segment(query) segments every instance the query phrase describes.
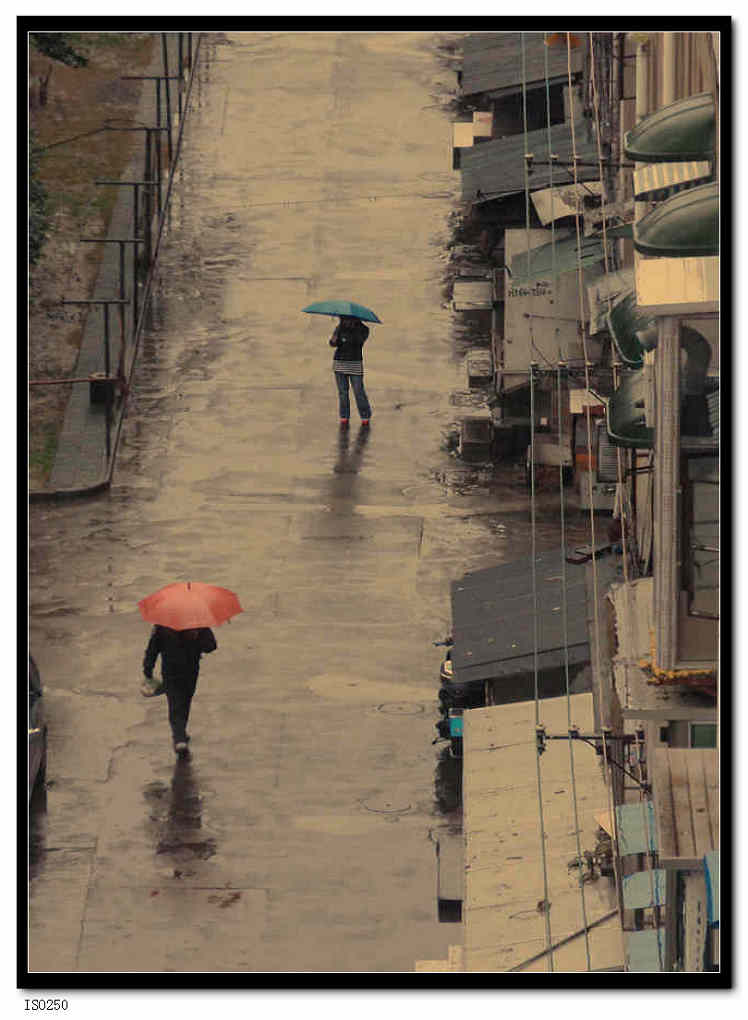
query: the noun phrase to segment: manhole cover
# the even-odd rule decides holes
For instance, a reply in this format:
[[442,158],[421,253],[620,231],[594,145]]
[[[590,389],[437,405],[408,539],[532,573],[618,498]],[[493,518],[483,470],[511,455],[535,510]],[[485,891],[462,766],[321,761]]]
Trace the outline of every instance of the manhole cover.
[[399,714],[412,715],[424,712],[424,705],[416,704],[405,702],[389,702],[377,705],[377,710],[385,714]]
[[406,813],[411,809],[411,804],[399,802],[389,798],[386,794],[361,801],[364,808],[369,811],[377,813],[397,814]]

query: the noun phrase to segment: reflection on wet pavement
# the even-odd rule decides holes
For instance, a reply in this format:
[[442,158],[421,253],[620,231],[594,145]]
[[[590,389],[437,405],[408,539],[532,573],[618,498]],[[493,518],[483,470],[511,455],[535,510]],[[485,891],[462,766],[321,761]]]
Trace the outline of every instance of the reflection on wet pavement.
[[[452,135],[441,87],[437,37],[430,33],[238,33],[209,35],[159,267],[161,280],[144,337],[112,490],[92,501],[30,508],[30,640],[45,681],[50,728],[50,842],[78,852],[76,902],[71,906],[69,873],[44,874],[35,932],[40,969],[56,969],[62,958],[73,967],[118,970],[123,960],[168,969],[409,971],[417,957],[443,958],[453,937],[436,919],[434,856],[427,832],[457,801],[453,761],[433,748],[441,655],[431,644],[450,630],[449,583],[466,571],[529,555],[532,537],[523,468],[462,465],[442,443],[456,415],[449,394],[463,382],[453,313],[442,299],[439,258],[458,199],[456,177],[444,158]],[[160,706],[145,704],[138,691],[146,632],[136,601],[163,584],[190,576],[238,591],[246,612],[217,633],[219,648],[202,666],[192,733],[193,759],[174,763]],[[367,389],[376,408],[371,430],[339,431],[326,329],[299,310],[313,300],[339,296],[360,300],[387,320],[367,343]],[[557,494],[539,495],[537,544],[559,548]],[[44,857],[46,820],[31,839],[35,876]],[[410,804],[391,821],[364,804]],[[61,918],[59,937],[43,934],[47,911]],[[581,523],[572,526],[569,542],[586,538]]]
[[191,757],[185,756],[176,759],[170,787],[158,782],[149,783],[143,791],[149,811],[148,820],[152,828],[156,855],[166,855],[166,859],[174,864],[174,878],[193,877],[196,871],[190,865],[196,860],[207,860],[217,853],[217,845],[215,837],[198,839],[198,832],[202,827],[202,799]]
[[362,426],[359,430],[353,448],[350,450],[350,430],[346,428],[340,428],[338,440],[338,457],[333,469],[336,474],[358,474],[362,462],[364,450],[371,434],[371,428]]

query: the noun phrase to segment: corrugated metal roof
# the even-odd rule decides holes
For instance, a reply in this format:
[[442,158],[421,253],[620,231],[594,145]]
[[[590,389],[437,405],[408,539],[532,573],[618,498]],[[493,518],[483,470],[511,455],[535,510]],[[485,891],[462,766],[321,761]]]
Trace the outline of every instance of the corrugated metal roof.
[[[464,713],[463,826],[465,837],[466,894],[463,907],[466,971],[547,971],[543,867],[539,851],[541,843],[537,789],[534,701],[473,710]],[[583,923],[598,924],[589,933],[590,965],[594,971],[623,964],[623,940],[617,911],[615,885],[605,877],[584,883],[585,913],[582,909],[578,869],[568,865],[577,855],[577,831],[583,850],[593,850],[599,834],[596,815],[607,808],[608,796],[598,759],[591,747],[572,745],[578,804],[577,818],[569,791],[570,762],[567,741],[551,741],[540,759],[549,899],[551,943],[565,942],[552,952],[555,971],[579,972],[588,970]],[[542,720],[550,733],[564,732],[568,725],[566,697],[543,701]],[[585,733],[594,725],[591,693],[571,696],[571,720]]]
[[667,197],[711,175],[711,164],[707,161],[692,162],[660,163],[639,165],[633,172],[634,186],[634,194],[637,199],[647,199],[652,201]]
[[716,390],[706,396],[707,401],[709,421],[713,436],[717,442],[719,441],[720,401],[720,397],[719,390]]
[[667,748],[654,748],[650,765],[659,849],[659,861],[663,867],[699,868],[706,853],[719,849],[718,780],[718,762],[716,749]]
[[[470,573],[451,585],[454,646],[452,650],[453,667],[458,680],[476,680],[515,675],[534,669],[535,642],[533,585],[531,563],[526,559]],[[565,660],[562,590],[562,571],[559,553],[536,556],[538,666],[540,670],[563,668]],[[566,563],[567,603],[566,637],[568,641],[570,665],[577,666],[590,661],[589,642],[586,624],[586,594],[584,566]]]
[[[545,47],[543,33],[533,32],[498,32],[469,35],[463,42],[463,58],[461,88],[464,96],[485,92],[499,92],[506,95],[521,91],[523,76],[523,34],[524,38],[524,75],[527,88],[545,84],[546,60],[548,79],[568,81],[568,60],[566,47]],[[571,50],[572,75],[580,69],[581,50]]]
[[[573,167],[560,165],[571,162],[573,151],[570,123],[551,126],[551,144],[549,150],[547,128],[527,133],[527,142],[522,134],[487,141],[462,152],[461,160],[462,194],[463,200],[479,203],[525,191],[525,152],[534,153],[533,171],[529,176],[529,187],[531,191],[548,188],[549,182],[549,155],[558,155],[559,163],[553,167],[554,184],[559,187],[564,182],[565,170],[569,171],[566,181],[573,183]],[[591,165],[577,165],[577,182],[599,179],[598,157],[596,145],[591,133],[589,121],[579,120],[575,125],[576,150],[578,159]]]

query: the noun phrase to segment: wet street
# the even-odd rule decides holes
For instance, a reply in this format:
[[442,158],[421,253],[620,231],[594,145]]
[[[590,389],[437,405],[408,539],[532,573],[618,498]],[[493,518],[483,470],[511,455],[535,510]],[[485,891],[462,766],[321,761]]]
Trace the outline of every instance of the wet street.
[[[466,382],[442,283],[450,213],[457,207],[459,175],[451,169],[449,94],[455,80],[432,33],[331,33],[206,35],[203,44],[149,330],[144,338],[112,490],[87,502],[31,506],[31,648],[42,673],[49,730],[48,791],[32,817],[30,971],[412,972],[415,960],[444,958],[460,927],[437,922],[434,833],[446,823],[435,794],[438,671],[442,650],[432,645],[450,630],[449,582],[466,571],[530,554],[531,531],[525,475],[517,467],[469,468],[450,455],[445,439],[456,412],[449,395]],[[139,693],[142,657],[150,630],[136,610],[139,598],[180,578],[214,582],[238,593],[245,612],[215,631],[219,650],[204,658],[190,722],[192,758],[175,762],[163,699],[144,700]],[[301,313],[309,302],[340,297],[362,302],[380,316],[364,349],[372,428],[361,432],[354,407],[349,432],[339,431],[329,337],[336,320]],[[540,546],[559,541],[553,500],[538,511]]]

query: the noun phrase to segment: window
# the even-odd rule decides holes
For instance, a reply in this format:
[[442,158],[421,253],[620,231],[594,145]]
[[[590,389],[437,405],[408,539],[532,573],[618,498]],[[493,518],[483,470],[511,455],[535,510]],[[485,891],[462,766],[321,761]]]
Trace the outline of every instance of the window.
[[683,559],[684,569],[684,586],[688,593],[688,615],[719,619],[719,463],[717,457],[689,457],[686,461],[686,469],[683,473],[684,483],[684,508],[685,516],[683,533],[684,539]]
[[717,727],[716,723],[691,723],[689,727],[689,746],[692,748],[717,748]]

